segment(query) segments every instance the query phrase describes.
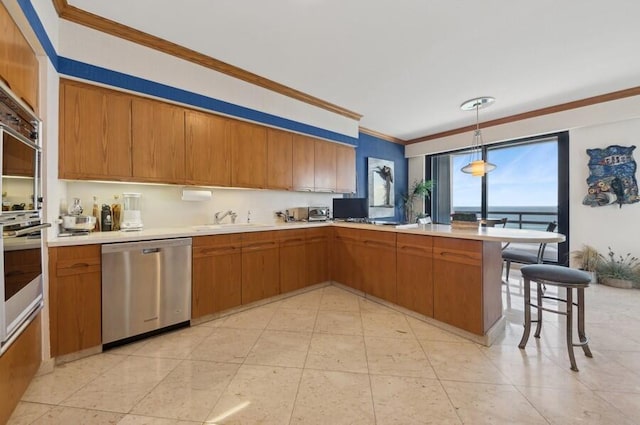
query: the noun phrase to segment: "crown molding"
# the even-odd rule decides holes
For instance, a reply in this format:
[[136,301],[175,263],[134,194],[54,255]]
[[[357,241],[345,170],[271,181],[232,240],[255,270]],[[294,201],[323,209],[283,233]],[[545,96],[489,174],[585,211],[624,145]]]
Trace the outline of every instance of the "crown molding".
[[[490,127],[509,123],[546,115],[593,105],[629,97],[640,95],[640,86],[622,90],[565,103],[518,114],[505,117],[481,123],[482,128]],[[467,126],[421,137],[406,141],[406,145],[442,138],[471,131],[475,130],[476,126],[475,124]]]
[[362,115],[325,101],[237,67],[163,39],[91,13],[68,4],[67,0],[52,0],[59,17],[66,20],[109,34],[199,65],[264,88],[286,96],[349,118],[359,121]]
[[406,145],[406,141],[380,132],[363,127],[359,127],[359,132],[367,134],[378,138],[384,140],[394,143],[402,145]]

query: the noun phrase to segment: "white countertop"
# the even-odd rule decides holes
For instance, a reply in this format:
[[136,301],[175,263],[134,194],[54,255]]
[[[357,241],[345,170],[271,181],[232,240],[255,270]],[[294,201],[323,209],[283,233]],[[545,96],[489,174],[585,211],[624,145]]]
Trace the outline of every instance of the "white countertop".
[[475,229],[453,229],[448,225],[429,224],[423,225],[403,225],[399,226],[337,222],[298,222],[294,223],[266,224],[251,223],[253,224],[223,225],[219,226],[209,225],[158,228],[136,231],[94,232],[87,235],[79,236],[54,237],[49,239],[47,243],[51,247],[138,241],[170,238],[203,236],[208,235],[294,229],[301,228],[332,226],[423,235],[487,241],[528,243],[561,242],[565,240],[565,236],[557,233],[540,231],[483,227]]

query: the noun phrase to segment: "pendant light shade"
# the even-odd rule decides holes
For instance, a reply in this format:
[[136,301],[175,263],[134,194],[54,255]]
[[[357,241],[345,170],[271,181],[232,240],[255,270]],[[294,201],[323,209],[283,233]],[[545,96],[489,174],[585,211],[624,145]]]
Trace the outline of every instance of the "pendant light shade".
[[482,134],[479,125],[479,109],[489,106],[496,100],[492,97],[485,96],[467,100],[460,105],[461,109],[467,111],[472,110],[476,110],[476,127],[474,132],[470,155],[469,163],[465,166],[461,168],[462,172],[476,176],[482,177],[487,173],[492,171],[497,167],[494,164],[484,161],[482,157],[483,143]]

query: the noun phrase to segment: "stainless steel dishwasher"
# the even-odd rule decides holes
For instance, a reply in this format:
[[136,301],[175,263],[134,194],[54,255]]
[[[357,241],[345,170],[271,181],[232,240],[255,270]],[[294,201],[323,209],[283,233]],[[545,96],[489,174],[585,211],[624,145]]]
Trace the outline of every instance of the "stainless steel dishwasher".
[[102,245],[102,343],[107,348],[130,340],[135,337],[169,327],[175,327],[188,324],[191,313],[192,238],[173,239]]

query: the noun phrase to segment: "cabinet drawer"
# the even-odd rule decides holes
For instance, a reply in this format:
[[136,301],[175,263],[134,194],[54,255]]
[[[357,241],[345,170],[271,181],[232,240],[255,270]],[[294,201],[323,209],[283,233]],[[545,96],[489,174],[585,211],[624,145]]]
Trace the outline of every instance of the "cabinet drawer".
[[397,235],[397,249],[398,255],[414,255],[424,257],[431,257],[433,252],[433,237],[428,236],[405,234],[401,233]]
[[278,232],[279,238],[279,243],[281,247],[286,246],[294,246],[304,244],[306,241],[306,233],[305,229],[299,229],[295,230],[287,230]]
[[330,228],[326,227],[322,228],[318,228],[306,229],[306,237],[308,242],[328,241]]
[[373,231],[367,230],[361,230],[359,236],[363,244],[370,247],[375,248],[391,248],[395,250],[396,246],[396,232]]
[[433,240],[433,257],[438,260],[470,265],[480,266],[482,262],[482,242],[480,241],[446,238],[441,238],[435,237]]
[[357,229],[343,228],[335,228],[334,233],[334,238],[339,241],[355,242],[359,242],[361,240],[360,233],[361,231]]
[[227,235],[217,235],[194,237],[192,240],[193,258],[199,258],[237,253],[241,252],[242,240],[241,234],[229,234]]
[[101,272],[101,245],[82,245],[84,246],[65,247],[55,248],[51,250],[50,257],[56,270],[56,276],[67,276],[86,273]]
[[278,248],[278,237],[277,232],[271,231],[267,231],[265,232],[256,232],[246,233],[242,235],[242,252],[249,252],[257,250],[269,249]]

